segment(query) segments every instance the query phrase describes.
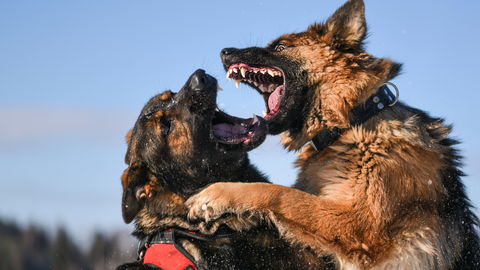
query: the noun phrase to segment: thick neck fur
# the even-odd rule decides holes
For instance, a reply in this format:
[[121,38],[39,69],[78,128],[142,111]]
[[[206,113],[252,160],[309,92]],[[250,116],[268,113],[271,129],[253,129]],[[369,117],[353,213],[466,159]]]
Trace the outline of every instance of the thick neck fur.
[[342,129],[352,128],[350,121],[350,113],[352,109],[360,104],[377,91],[382,84],[391,80],[398,75],[401,69],[401,64],[396,63],[389,59],[376,59],[368,54],[362,54],[358,55],[345,55],[339,56],[337,61],[341,61],[343,65],[350,62],[349,68],[345,68],[342,72],[326,73],[318,71],[317,73],[313,72],[309,75],[309,81],[317,81],[324,82],[316,86],[312,91],[318,92],[309,94],[316,98],[306,114],[305,121],[301,130],[289,130],[284,133],[282,140],[284,147],[290,150],[299,150],[314,137],[324,129],[331,129],[335,127]]
[[[350,216],[359,228],[352,228],[352,234],[361,239],[366,247],[364,253],[373,261],[378,261],[377,269],[423,269],[427,266],[431,269],[451,269],[445,266],[459,264],[458,258],[470,255],[469,250],[479,248],[474,226],[478,224],[478,220],[470,209],[471,207],[459,178],[463,175],[457,168],[459,161],[456,150],[451,146],[457,143],[447,137],[452,128],[443,124],[443,120],[430,117],[422,111],[398,103],[373,117],[362,125],[347,128],[338,141],[322,152],[317,152],[309,145],[303,149],[296,164],[301,170],[294,188],[301,190],[306,190],[327,200],[340,201],[348,205]],[[403,246],[403,252],[396,252],[390,249],[401,239],[410,239]],[[471,246],[462,246],[455,234],[463,233]],[[457,220],[462,220],[471,227],[466,230]],[[374,234],[370,232],[391,232],[387,235]],[[388,253],[397,254],[398,258],[386,257]]]

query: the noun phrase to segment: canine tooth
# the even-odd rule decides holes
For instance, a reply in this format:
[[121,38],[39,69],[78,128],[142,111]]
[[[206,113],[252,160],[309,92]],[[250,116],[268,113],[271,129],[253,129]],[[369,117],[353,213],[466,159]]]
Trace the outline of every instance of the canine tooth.
[[237,89],[239,89],[239,87],[241,80],[239,80],[235,79],[235,84]]
[[229,76],[228,78],[231,83],[232,79],[231,76],[230,78]]
[[262,111],[264,117],[267,116],[267,113],[264,111]]
[[253,115],[253,120],[252,125],[253,125],[259,122],[259,120],[257,116],[255,115]]
[[226,74],[226,78],[229,79],[230,78],[231,70],[228,70]]
[[240,70],[242,77],[245,78],[245,76],[247,69],[244,67],[243,66]]
[[272,76],[273,78],[274,76],[274,74],[272,70],[268,70],[268,72],[267,70],[268,74]]

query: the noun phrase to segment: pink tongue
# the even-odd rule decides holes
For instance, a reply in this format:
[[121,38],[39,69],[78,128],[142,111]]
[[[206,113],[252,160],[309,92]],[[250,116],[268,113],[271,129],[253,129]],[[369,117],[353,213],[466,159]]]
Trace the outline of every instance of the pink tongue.
[[277,87],[273,93],[269,96],[268,104],[270,111],[273,111],[278,107],[280,102],[283,95],[284,86],[282,84],[281,86]]
[[223,123],[224,124],[218,124],[213,126],[213,131],[216,136],[223,137],[230,137],[234,135],[240,134],[244,134],[246,133],[246,129],[242,126],[237,124],[233,125],[231,125]]

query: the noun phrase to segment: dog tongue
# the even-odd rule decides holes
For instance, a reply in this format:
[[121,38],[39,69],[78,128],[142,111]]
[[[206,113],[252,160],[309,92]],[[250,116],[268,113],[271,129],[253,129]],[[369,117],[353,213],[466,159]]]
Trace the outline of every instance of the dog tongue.
[[221,137],[230,137],[239,134],[244,134],[246,133],[246,129],[244,126],[236,124],[235,125],[225,124],[227,123],[223,123],[221,124],[213,125],[213,132],[216,136]]
[[282,84],[281,86],[277,87],[275,91],[270,95],[268,100],[268,104],[270,111],[276,111],[276,109],[278,109],[279,104],[283,95],[284,87]]

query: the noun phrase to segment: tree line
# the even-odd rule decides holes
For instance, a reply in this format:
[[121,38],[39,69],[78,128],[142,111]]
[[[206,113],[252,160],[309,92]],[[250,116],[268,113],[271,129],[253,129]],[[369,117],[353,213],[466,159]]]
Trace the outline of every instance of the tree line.
[[21,228],[17,224],[0,220],[0,270],[61,270],[80,269],[99,270],[114,269],[121,264],[127,262],[135,260],[136,256],[136,245],[132,246],[133,240],[129,241],[125,241],[125,237],[119,233],[109,236],[99,233],[96,234],[92,242],[87,246],[86,250],[79,247],[79,244],[74,242],[63,227],[59,228],[53,237],[49,236],[45,230],[31,225],[26,228]]

